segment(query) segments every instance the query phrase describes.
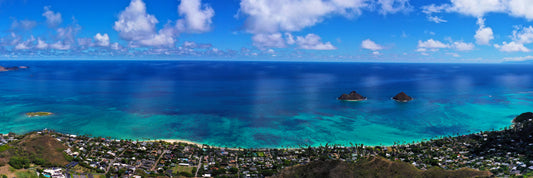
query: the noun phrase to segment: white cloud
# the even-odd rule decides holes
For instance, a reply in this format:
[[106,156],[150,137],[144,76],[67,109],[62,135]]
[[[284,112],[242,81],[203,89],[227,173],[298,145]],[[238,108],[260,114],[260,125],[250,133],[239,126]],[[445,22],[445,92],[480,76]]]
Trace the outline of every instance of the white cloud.
[[448,45],[441,42],[437,40],[430,39],[426,41],[420,41],[419,39],[418,44],[418,48],[446,48],[450,47]]
[[48,44],[44,41],[39,38],[37,40],[37,45],[35,47],[39,49],[44,49],[48,48]]
[[530,27],[515,27],[515,30],[513,30],[512,35],[512,41],[510,42],[503,42],[502,45],[495,44],[494,47],[498,48],[500,51],[507,52],[529,52],[530,50],[526,47],[523,45],[533,43],[533,26],[528,26]]
[[12,23],[11,28],[12,29],[14,30],[19,29],[26,30],[30,30],[36,26],[37,24],[37,22],[36,21],[26,20],[21,20],[19,21],[15,19]]
[[447,53],[445,54],[458,58],[456,57],[460,57],[460,55],[456,53]]
[[67,44],[61,41],[56,41],[58,42],[49,45],[49,46],[51,49],[62,50],[68,50],[72,47],[71,46],[70,44]]
[[475,46],[473,43],[468,43],[461,41],[456,41],[454,42],[450,39],[449,38],[450,44],[447,44],[437,40],[431,39],[424,41],[419,40],[417,48],[418,47],[416,51],[419,52],[424,53],[430,51],[435,52],[440,50],[438,49],[446,49],[444,48],[454,49],[458,51],[466,51],[473,50]]
[[252,37],[253,45],[261,49],[266,48],[283,48],[287,46],[285,43],[285,41],[282,36],[281,33],[275,33],[273,34],[257,34],[253,36]]
[[146,46],[170,46],[174,45],[175,41],[175,29],[174,29],[170,27],[166,27],[162,29],[156,34],[152,34],[149,38],[139,40],[139,43]]
[[479,17],[477,21],[477,23],[479,26],[478,30],[477,30],[475,35],[476,43],[482,45],[489,45],[491,40],[494,39],[492,29],[489,27],[485,27],[484,19],[480,17]]
[[528,55],[530,56],[515,57],[506,57],[505,56],[504,61],[521,61],[532,60],[533,58],[533,56],[532,56]]
[[409,3],[409,0],[378,0],[378,3],[381,7],[382,8],[378,11],[382,14],[385,15],[389,13],[406,12],[407,12],[413,9],[412,8]]
[[460,41],[456,42],[453,42],[453,47],[458,50],[460,51],[464,51],[473,50],[475,46],[475,45],[471,43],[467,43]]
[[16,45],[15,48],[17,50],[25,50],[30,49],[29,44],[27,43],[20,43]]
[[152,15],[146,13],[146,8],[145,3],[141,0],[132,0],[127,8],[119,14],[119,19],[115,23],[113,28],[119,32],[120,37],[126,40],[131,41],[135,41],[144,39],[148,38],[155,33],[155,26],[159,21]]
[[383,48],[382,46],[377,44],[373,41],[369,39],[367,39],[362,41],[361,46],[362,48],[374,51],[382,50]]
[[62,22],[62,18],[60,13],[58,12],[54,12],[50,10],[50,6],[45,6],[44,8],[45,12],[41,15],[45,17],[46,17],[46,23],[47,23],[49,27],[54,27],[58,25]]
[[365,0],[333,0],[329,1],[321,0],[242,0],[240,4],[240,8],[239,12],[247,16],[245,23],[245,27],[246,31],[256,34],[261,33],[275,33],[281,31],[298,31],[307,27],[313,26],[317,23],[322,22],[326,16],[337,15],[342,15],[346,17],[352,17],[352,16],[361,14],[361,8],[368,6]]
[[448,21],[441,18],[442,17],[428,15],[427,18],[429,21],[436,23],[441,23],[446,22]]
[[276,48],[282,48],[286,47],[285,41],[282,36],[281,33],[276,33],[272,34],[257,34],[252,37],[253,45],[261,49],[273,47]]
[[502,45],[495,44],[494,47],[499,49],[500,51],[507,52],[527,52],[531,51],[522,44],[514,41],[508,43],[504,41]]
[[155,26],[159,21],[153,15],[146,13],[146,7],[145,3],[141,0],[132,0],[127,8],[119,14],[119,19],[115,23],[113,28],[119,32],[119,36],[123,39],[130,41],[131,46],[135,46],[135,43],[146,46],[169,46],[174,45],[175,31],[173,28],[167,27],[161,29],[157,34]]
[[210,30],[210,26],[212,23],[211,19],[215,14],[214,10],[210,6],[206,5],[202,8],[201,0],[182,0],[178,7],[179,15],[184,16],[184,19],[177,20],[176,26],[179,31],[187,32],[198,33],[206,32]]
[[523,17],[529,20],[533,20],[533,11],[530,9],[533,9],[533,3],[529,0],[510,0],[507,4],[508,11],[510,11],[510,14],[513,16],[519,17]]
[[122,49],[122,48],[118,42],[116,42],[112,44],[111,43],[110,48],[114,50],[118,50]]
[[529,10],[533,8],[533,3],[529,0],[451,0],[451,3],[447,4],[437,5],[433,4],[426,6],[422,7],[424,13],[429,14],[433,13],[448,12],[454,12],[475,17],[482,17],[488,13],[504,13],[508,14],[512,16],[525,18],[529,20],[533,20],[533,11]]
[[109,38],[108,34],[106,33],[105,32],[102,36],[100,33],[97,33],[94,37],[95,42],[97,46],[108,46],[110,45]]
[[533,27],[531,26],[527,27],[524,27],[520,29],[520,27],[516,27],[516,29],[512,31],[513,35],[513,41],[515,41],[524,44],[528,44],[533,42]]
[[79,47],[84,48],[94,46],[93,42],[91,38],[79,38],[77,39]]
[[338,49],[329,42],[323,43],[318,35],[314,34],[310,33],[312,34],[307,34],[305,37],[299,36],[296,37],[296,44],[302,49],[322,50],[331,50]]

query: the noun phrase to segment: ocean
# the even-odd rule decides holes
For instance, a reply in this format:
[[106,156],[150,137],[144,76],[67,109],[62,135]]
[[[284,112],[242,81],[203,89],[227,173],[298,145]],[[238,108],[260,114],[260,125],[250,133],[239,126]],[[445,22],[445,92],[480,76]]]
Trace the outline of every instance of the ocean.
[[[512,118],[523,112],[533,111],[533,65],[525,64],[432,64],[277,62],[170,61],[42,61],[19,60],[15,61],[0,61],[0,66],[30,66],[25,70],[0,72],[0,133],[14,132],[19,133],[47,129],[73,134],[137,140],[160,139],[181,139],[223,147],[246,148],[278,148],[335,144],[391,145],[397,143],[411,143],[438,137],[456,135],[503,128],[511,125]],[[359,102],[345,102],[335,99],[342,94],[354,90],[369,99]],[[390,98],[402,91],[413,97],[413,101],[406,103],[395,102]],[[25,117],[26,112],[43,111],[54,112],[53,116],[37,117]]]

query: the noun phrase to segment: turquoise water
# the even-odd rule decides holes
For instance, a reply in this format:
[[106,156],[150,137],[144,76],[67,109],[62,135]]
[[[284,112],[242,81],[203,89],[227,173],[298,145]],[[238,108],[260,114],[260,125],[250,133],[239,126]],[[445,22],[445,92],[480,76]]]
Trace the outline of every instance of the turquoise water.
[[[31,69],[0,73],[0,133],[14,132],[23,133],[46,128],[68,133],[127,139],[182,139],[219,146],[238,147],[281,147],[307,145],[344,144],[391,145],[395,142],[412,142],[435,137],[470,133],[484,130],[499,129],[510,125],[515,115],[533,110],[533,65],[495,64],[488,65],[474,64],[387,64],[365,63],[305,63],[271,62],[113,61],[0,61],[1,66],[28,65]],[[338,95],[355,90],[369,99],[361,102],[344,102],[336,100]],[[416,99],[408,103],[398,103],[389,99],[402,90]],[[52,116],[28,118],[24,112],[47,111],[56,113]]]

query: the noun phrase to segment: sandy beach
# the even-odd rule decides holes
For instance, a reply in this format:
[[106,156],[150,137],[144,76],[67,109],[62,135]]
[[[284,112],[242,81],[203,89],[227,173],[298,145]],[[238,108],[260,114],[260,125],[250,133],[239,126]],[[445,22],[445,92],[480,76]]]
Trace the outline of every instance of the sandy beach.
[[[157,140],[152,140],[155,141],[162,141],[172,143],[184,143],[199,146],[197,147],[201,147],[204,145],[202,144],[190,141],[185,140],[173,139],[159,139]],[[224,149],[229,150],[239,150],[239,148],[230,148],[214,146],[208,145],[212,148]]]

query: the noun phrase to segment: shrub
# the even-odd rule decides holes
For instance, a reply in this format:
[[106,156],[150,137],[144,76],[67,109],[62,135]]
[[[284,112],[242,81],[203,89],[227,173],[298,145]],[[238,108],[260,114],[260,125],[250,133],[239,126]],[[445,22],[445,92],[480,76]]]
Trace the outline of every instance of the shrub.
[[22,157],[12,156],[14,157],[11,157],[8,163],[10,165],[14,168],[16,169],[29,168],[30,164],[30,160],[26,158]]

